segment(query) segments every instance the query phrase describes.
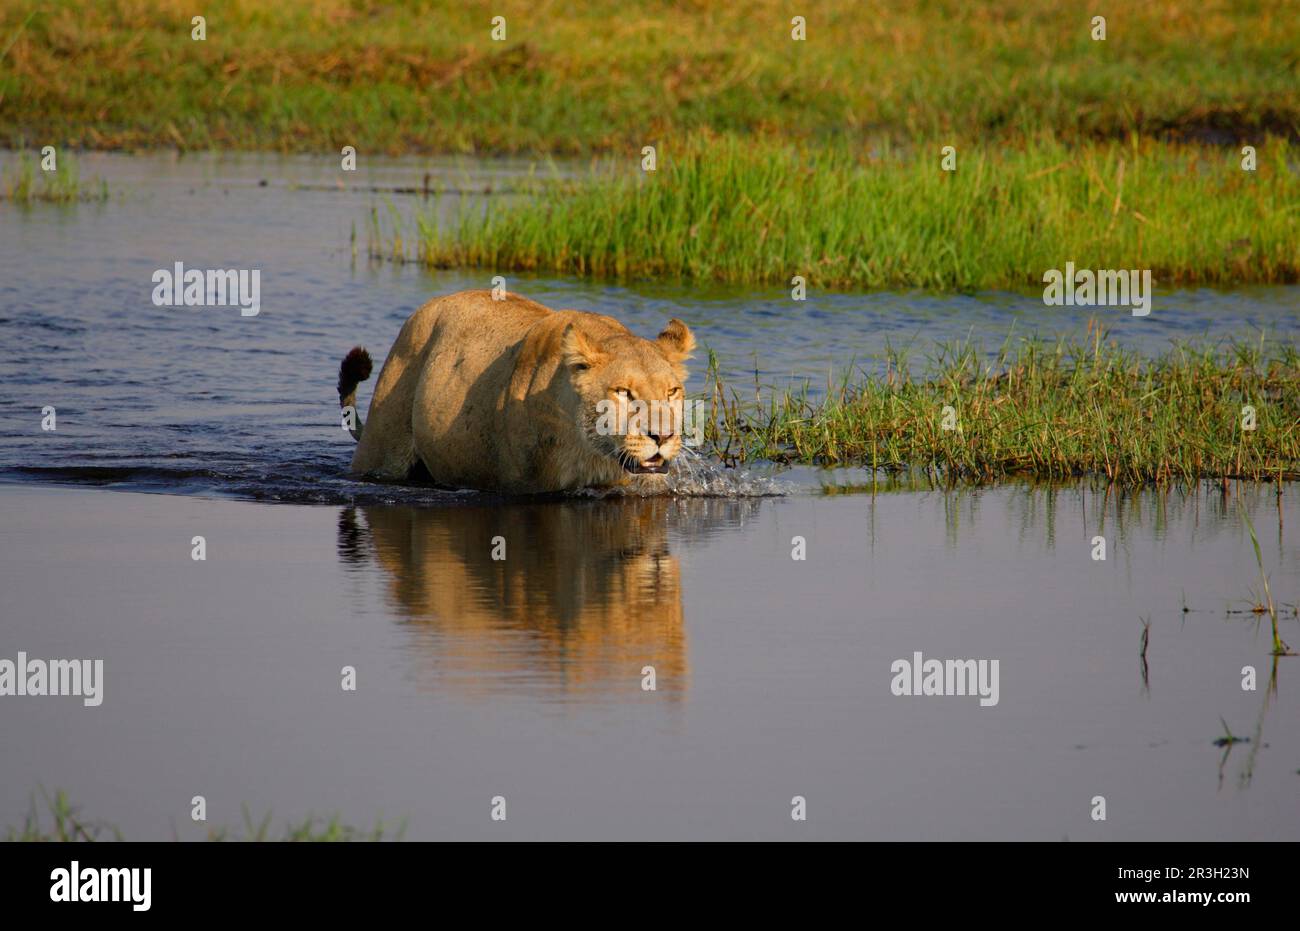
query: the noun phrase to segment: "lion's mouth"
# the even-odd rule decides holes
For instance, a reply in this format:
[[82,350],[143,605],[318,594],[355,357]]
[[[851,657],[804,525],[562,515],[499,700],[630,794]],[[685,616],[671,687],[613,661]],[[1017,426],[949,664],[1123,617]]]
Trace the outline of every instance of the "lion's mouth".
[[667,462],[661,455],[657,454],[645,460],[638,461],[625,454],[621,457],[621,463],[626,471],[633,474],[662,474],[667,472],[668,467]]

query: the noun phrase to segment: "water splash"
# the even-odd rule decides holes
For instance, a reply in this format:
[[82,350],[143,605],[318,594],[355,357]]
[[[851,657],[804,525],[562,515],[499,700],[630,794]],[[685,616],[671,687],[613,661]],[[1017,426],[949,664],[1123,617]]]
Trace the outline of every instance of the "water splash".
[[[666,491],[675,497],[744,498],[783,496],[793,494],[797,487],[791,483],[737,468],[728,468],[684,445],[678,456],[673,459],[666,477]],[[665,482],[640,476],[633,476],[627,485],[612,488],[584,489],[574,494],[586,497],[650,496],[665,494]]]

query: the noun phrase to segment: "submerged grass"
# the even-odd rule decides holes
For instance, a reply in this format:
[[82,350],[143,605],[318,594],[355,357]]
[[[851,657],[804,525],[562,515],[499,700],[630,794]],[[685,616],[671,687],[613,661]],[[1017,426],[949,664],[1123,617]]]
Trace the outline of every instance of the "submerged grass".
[[[722,381],[715,358],[710,358],[706,447],[728,463],[768,460],[831,465],[861,465],[887,471],[924,470],[941,481],[977,483],[1015,476],[1055,479],[1092,475],[1123,485],[1234,479],[1277,481],[1300,479],[1300,358],[1294,345],[1236,344],[1214,347],[1179,344],[1157,358],[1145,359],[1108,341],[1100,327],[1092,327],[1088,340],[1009,339],[991,355],[971,343],[937,344],[924,366],[914,370],[906,354],[891,350],[882,361],[883,372],[858,371],[814,398],[807,385],[769,392],[765,400],[758,385],[743,393]],[[1246,405],[1255,409],[1255,429],[1244,429]]]
[[[940,170],[940,144],[869,154],[838,145],[816,148],[700,134],[658,153],[658,170],[597,173],[584,183],[558,183],[525,202],[464,206],[440,223],[438,205],[417,218],[412,257],[433,267],[470,266],[618,278],[658,276],[731,282],[787,284],[798,274],[812,287],[916,288],[969,290],[1042,286],[1044,271],[1063,268],[1150,269],[1158,286],[1300,281],[1300,149],[1278,138],[1260,143],[1257,171],[1243,171],[1236,151],[1141,142],[1089,144],[1070,148],[1053,139],[957,151],[957,171]],[[373,252],[387,256],[405,252],[397,219]]]
[[103,201],[109,198],[107,183],[101,179],[82,182],[73,157],[65,153],[59,157],[59,168],[55,171],[41,171],[35,159],[25,154],[0,171],[0,199],[19,204],[29,204],[37,202],[70,203],[85,201]]
[[[336,152],[347,143],[360,151],[639,152],[641,145],[705,126],[726,133],[792,138],[939,137],[961,148],[975,140],[1048,130],[1076,138],[1122,138],[1133,132],[1235,143],[1300,129],[1300,26],[1293,0],[1107,0],[1103,10],[1051,0],[946,0],[866,6],[857,0],[822,0],[803,9],[775,0],[740,3],[595,0],[577,5],[556,0],[420,0],[399,4],[375,0],[209,0],[200,9],[187,0],[13,0],[0,6],[0,138],[12,146],[40,140],[89,147],[265,148]],[[1093,41],[1091,18],[1099,12],[1107,17],[1106,41]],[[206,16],[206,39],[191,40],[191,16]],[[806,41],[791,41],[791,19],[806,16]],[[492,17],[506,19],[505,41],[492,41]]]

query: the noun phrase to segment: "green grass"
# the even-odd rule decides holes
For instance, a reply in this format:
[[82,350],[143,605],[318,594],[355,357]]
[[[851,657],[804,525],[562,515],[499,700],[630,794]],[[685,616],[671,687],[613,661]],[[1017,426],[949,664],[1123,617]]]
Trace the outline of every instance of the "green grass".
[[1252,522],[1244,506],[1239,505],[1242,519],[1248,530],[1257,564],[1259,569],[1264,595],[1263,607],[1265,607],[1270,618],[1273,647],[1273,655],[1277,656],[1288,655],[1294,655],[1290,648],[1280,637],[1278,626],[1278,611],[1273,599],[1264,567],[1262,551]]
[[[1162,286],[1300,280],[1300,194],[1294,140],[1300,136],[1300,19],[1291,0],[1108,0],[1103,12],[1048,0],[948,0],[866,7],[855,0],[824,0],[807,9],[808,41],[790,40],[790,5],[772,0],[753,3],[517,0],[391,4],[361,0],[213,0],[200,11],[181,0],[16,0],[0,7],[0,141],[11,146],[152,147],[296,150],[334,159],[345,144],[361,154],[427,152],[605,154],[616,169],[579,188],[563,186],[518,209],[465,215],[451,229],[418,220],[409,239],[392,229],[376,251],[427,262],[590,275],[783,282],[801,273],[813,287],[991,288],[1035,284],[1046,267],[1151,268]],[[636,167],[645,144],[659,148],[660,169],[643,177]],[[1239,148],[1248,142],[1260,151],[1259,172],[1239,171]],[[956,146],[958,171],[939,171],[939,150]],[[1096,11],[1108,17],[1106,41],[1089,38]],[[191,40],[191,16],[206,16],[207,40]],[[491,20],[506,17],[507,41],[492,41]],[[15,200],[34,190],[20,178],[10,183]]]
[[0,172],[0,199],[19,204],[31,204],[37,202],[66,203],[107,200],[109,196],[107,182],[97,178],[87,182],[81,180],[76,163],[70,154],[58,155],[58,168],[55,172],[40,170],[38,159],[22,154],[15,162],[11,157]]
[[[1300,20],[1292,0],[1109,0],[1096,8],[1050,0],[970,0],[864,5],[856,0],[826,0],[803,7],[773,0],[724,4],[708,0],[566,3],[555,0],[449,0],[395,4],[373,0],[211,0],[200,5],[178,0],[14,0],[0,7],[0,139],[12,146],[52,143],[101,148],[149,146],[330,151],[351,143],[361,152],[639,152],[640,146],[706,127],[722,133],[804,139],[925,138],[967,147],[1048,130],[1067,139],[1124,139],[1131,133],[1236,142],[1257,141],[1267,132],[1294,136],[1300,127]],[[1108,17],[1107,41],[1091,41],[1089,20],[1098,12]],[[808,18],[807,42],[792,42],[790,20],[796,12]],[[507,17],[507,41],[490,40],[491,18]],[[207,17],[207,40],[190,39],[192,15]]]
[[[1234,151],[1168,145],[1105,143],[1068,148],[1053,140],[958,151],[957,171],[941,171],[939,145],[871,156],[838,145],[810,150],[780,143],[701,135],[661,152],[657,171],[596,172],[585,184],[559,183],[527,202],[466,206],[439,224],[437,206],[417,218],[409,257],[436,267],[467,266],[618,278],[658,277],[787,285],[798,274],[812,287],[977,289],[1043,287],[1043,272],[1073,261],[1078,268],[1151,269],[1157,286],[1300,281],[1300,172],[1293,166],[1300,149],[1279,139],[1260,144],[1257,171],[1243,171]],[[388,256],[399,252],[400,225],[394,220],[371,251]]]
[[[405,832],[405,823],[391,825],[380,821],[370,831],[344,825],[336,816],[328,818],[310,815],[298,822],[287,822],[280,831],[273,830],[270,813],[258,822],[245,807],[242,831],[235,831],[222,827],[209,828],[208,841],[281,842],[338,842],[400,840]],[[7,829],[3,837],[4,842],[92,842],[104,840],[124,841],[121,831],[105,822],[88,820],[69,800],[65,792],[57,791],[52,795],[41,789],[41,807],[34,797],[21,825]]]
[[[936,344],[927,360],[914,369],[906,355],[892,350],[883,361],[883,374],[853,373],[814,398],[807,387],[769,391],[725,385],[711,356],[705,448],[729,464],[764,460],[816,464],[869,466],[883,471],[923,470],[942,483],[981,483],[1014,476],[1054,479],[1093,476],[1124,485],[1236,479],[1279,481],[1300,479],[1300,358],[1293,344],[1267,351],[1262,343],[1211,347],[1179,345],[1150,360],[1119,348],[1094,327],[1086,340],[1008,340],[991,357],[971,343]],[[1242,406],[1256,408],[1256,430],[1242,430]],[[944,430],[945,407],[951,407],[956,429]]]
[[71,804],[65,792],[59,790],[52,796],[42,789],[40,793],[44,807],[44,812],[39,808],[34,797],[21,825],[17,827],[10,826],[3,835],[4,842],[92,842],[102,840],[123,840],[120,832],[113,826],[103,822],[89,820],[83,817],[79,809]]

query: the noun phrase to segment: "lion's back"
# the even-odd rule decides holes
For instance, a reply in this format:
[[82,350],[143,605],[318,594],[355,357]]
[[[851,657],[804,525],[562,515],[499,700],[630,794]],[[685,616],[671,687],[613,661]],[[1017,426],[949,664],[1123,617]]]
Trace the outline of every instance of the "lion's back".
[[[431,300],[410,316],[390,351],[379,380],[352,469],[402,479],[421,460],[431,478],[440,483],[507,490],[543,490],[571,485],[574,476],[587,474],[592,456],[570,433],[580,414],[573,391],[553,390],[552,381],[562,362],[561,342],[564,329],[572,322],[596,340],[629,331],[613,317],[571,310],[556,311],[512,293],[496,301],[489,290],[459,292]],[[615,468],[602,461],[602,471]]]
[[433,413],[460,408],[471,385],[491,376],[490,369],[536,322],[553,312],[540,304],[517,295],[508,295],[502,300],[494,300],[489,290],[474,290],[437,297],[425,303],[408,317],[387,355],[375,386],[363,434],[351,464],[354,472],[404,479],[416,461],[412,421],[424,375],[433,372],[427,388],[437,401]]

